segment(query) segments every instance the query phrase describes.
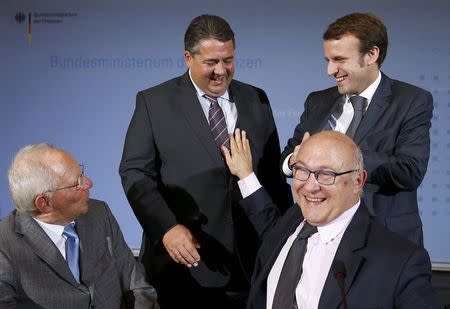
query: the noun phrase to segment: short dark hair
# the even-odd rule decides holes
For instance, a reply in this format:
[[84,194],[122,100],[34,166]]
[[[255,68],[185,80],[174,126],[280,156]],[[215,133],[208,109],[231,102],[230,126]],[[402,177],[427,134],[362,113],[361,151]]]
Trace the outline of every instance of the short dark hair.
[[388,44],[388,37],[386,28],[382,21],[378,17],[371,13],[361,13],[355,12],[340,18],[328,26],[328,27],[323,36],[323,40],[337,40],[348,34],[355,36],[360,42],[360,51],[361,55],[368,53],[372,47],[377,46],[380,52],[377,62],[380,68],[386,56]]
[[197,45],[201,40],[210,39],[215,39],[221,42],[226,42],[232,40],[234,48],[235,44],[234,34],[230,26],[227,21],[216,15],[206,15],[201,15],[193,19],[190,24],[186,31],[184,39],[185,50],[189,51],[191,53],[195,53]]

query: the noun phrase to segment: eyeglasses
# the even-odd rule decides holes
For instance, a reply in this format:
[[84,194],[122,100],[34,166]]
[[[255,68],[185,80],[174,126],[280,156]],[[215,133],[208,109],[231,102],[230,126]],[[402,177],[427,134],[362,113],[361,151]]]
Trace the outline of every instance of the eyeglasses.
[[43,193],[52,192],[54,192],[66,189],[72,188],[76,188],[77,191],[82,189],[86,189],[87,187],[85,180],[84,173],[84,166],[83,164],[79,164],[81,172],[80,173],[75,184],[65,187],[57,188],[52,190],[48,190]]
[[314,174],[315,178],[319,184],[324,185],[333,185],[337,176],[339,176],[350,173],[358,171],[359,170],[351,170],[339,173],[331,171],[322,170],[312,171],[303,166],[298,165],[294,164],[289,167],[293,173],[294,178],[300,181],[306,181],[310,178],[310,174]]

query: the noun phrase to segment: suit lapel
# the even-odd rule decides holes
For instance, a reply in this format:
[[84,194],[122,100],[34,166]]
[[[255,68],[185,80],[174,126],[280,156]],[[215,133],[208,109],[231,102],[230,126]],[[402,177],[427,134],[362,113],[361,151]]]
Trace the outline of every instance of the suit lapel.
[[339,94],[337,91],[330,96],[325,98],[320,102],[316,103],[310,108],[314,109],[313,114],[319,115],[319,117],[311,120],[308,126],[310,129],[310,133],[317,133],[323,129],[332,113],[333,113],[344,98],[344,96]]
[[[254,113],[252,111],[252,106],[256,103],[249,102],[249,98],[246,98],[243,94],[238,88],[236,84],[232,81],[229,88],[229,93],[230,99],[236,106],[238,118],[236,122],[235,128],[239,128],[246,131],[248,133],[252,132],[256,128],[250,126],[255,123],[252,119]],[[255,139],[249,138],[251,149],[255,150],[257,147],[255,143]],[[256,158],[253,158],[254,160],[253,164],[257,165]],[[256,104],[262,104],[261,102],[257,102]]]
[[[104,238],[105,234],[101,229],[103,228],[103,222],[99,217],[97,222],[93,222],[89,220],[89,214],[80,216],[76,221],[76,225],[75,226],[80,239],[80,272],[81,280],[88,283],[93,281],[97,273],[105,265],[98,265],[98,263],[106,252],[105,253],[106,245],[105,247],[106,241]],[[89,205],[90,208],[95,206]]]
[[16,225],[16,232],[23,235],[27,243],[36,255],[40,257],[47,265],[63,279],[75,286],[78,285],[73,276],[68,266],[68,265],[59,251],[52,241],[33,218],[27,214],[17,212],[15,217]]
[[[357,275],[361,266],[365,260],[365,250],[367,239],[367,235],[369,231],[370,219],[369,214],[364,204],[361,203],[358,210],[344,233],[333,261],[340,261],[344,263],[346,271],[345,284],[344,286],[346,295],[347,294]],[[331,267],[326,280],[320,299],[318,308],[324,309],[337,308],[342,301],[341,293],[335,277],[335,273]]]
[[[303,217],[300,215],[299,206],[296,204],[290,207],[295,209],[289,209],[283,216],[283,218],[288,218],[288,222],[281,222],[276,228],[283,232],[278,232],[274,231],[272,235],[275,235],[277,241],[276,245],[270,247],[270,251],[265,257],[258,256],[258,262],[256,263],[261,263],[262,267],[256,274],[254,285],[260,290],[255,292],[258,297],[264,296],[264,298],[257,302],[260,304],[266,305],[267,297],[267,282],[268,276],[283,246],[285,245],[287,238],[294,233],[295,230],[303,220]],[[288,229],[284,228],[287,226],[289,227]],[[269,243],[273,243],[271,240]],[[267,251],[269,248],[266,248]]]
[[242,93],[238,90],[236,85],[234,81],[232,81],[229,87],[228,92],[230,100],[231,101],[235,103],[237,111],[238,117],[237,121],[236,122],[236,128],[240,128],[244,130],[248,130],[249,129],[245,126],[248,126],[249,122],[249,116],[252,115],[251,110],[250,108],[251,104],[245,102],[245,98],[242,97]]
[[389,105],[391,97],[391,80],[387,76],[382,73],[382,78],[380,83],[362,120],[355,134],[354,139],[356,144],[359,144],[364,137],[368,134],[370,130],[377,122],[385,110]]
[[202,109],[194,87],[190,79],[188,72],[187,72],[180,78],[180,90],[181,92],[179,97],[183,99],[176,102],[181,112],[180,114],[185,118],[192,130],[193,138],[198,138],[213,160],[218,164],[224,164],[222,157],[212,136],[210,127]]

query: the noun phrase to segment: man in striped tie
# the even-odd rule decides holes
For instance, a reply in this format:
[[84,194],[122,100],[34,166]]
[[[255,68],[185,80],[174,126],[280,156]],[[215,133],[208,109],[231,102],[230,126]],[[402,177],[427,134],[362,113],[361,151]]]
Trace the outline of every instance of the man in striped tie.
[[252,136],[254,165],[257,173],[273,199],[278,200],[281,208],[288,207],[291,194],[283,176],[273,162],[278,162],[280,154],[278,137],[269,101],[264,91],[233,79],[235,66],[234,50],[235,44],[234,34],[227,22],[218,16],[202,15],[192,20],[185,34],[185,61],[189,69],[183,75],[138,93],[136,103],[136,108],[127,133],[120,169],[123,186],[129,202],[143,228],[145,236],[141,251],[141,256],[151,283],[155,285],[162,308],[244,308],[249,286],[249,277],[251,273],[258,244],[256,232],[237,205],[240,195],[235,178],[229,173],[220,151],[220,147],[229,145],[229,134],[236,128],[243,128]]

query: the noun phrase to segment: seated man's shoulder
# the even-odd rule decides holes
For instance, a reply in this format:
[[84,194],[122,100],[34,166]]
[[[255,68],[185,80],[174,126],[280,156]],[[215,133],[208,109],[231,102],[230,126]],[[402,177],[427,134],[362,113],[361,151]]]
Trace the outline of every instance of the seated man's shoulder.
[[380,256],[384,256],[392,261],[396,259],[402,260],[407,259],[413,254],[419,252],[428,256],[424,248],[410,241],[391,231],[386,227],[377,222],[373,221],[371,225],[371,230],[369,234],[367,243],[369,248],[373,249]]
[[17,212],[16,210],[13,210],[6,216],[5,217],[0,219],[0,237],[6,233],[6,232],[11,230],[14,228],[15,220],[15,219]]
[[82,217],[84,216],[89,217],[106,217],[109,212],[110,214],[110,210],[106,202],[100,200],[94,199],[89,199],[88,206],[88,211],[85,215],[79,216]]

